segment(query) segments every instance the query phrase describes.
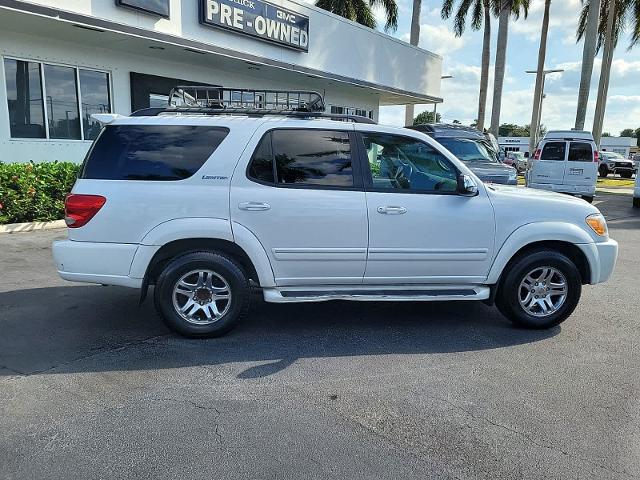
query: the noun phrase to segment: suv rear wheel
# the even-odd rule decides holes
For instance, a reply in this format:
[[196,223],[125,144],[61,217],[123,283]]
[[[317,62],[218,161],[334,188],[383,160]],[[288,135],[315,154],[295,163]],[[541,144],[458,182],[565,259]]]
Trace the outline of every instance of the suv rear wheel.
[[169,262],[160,275],[156,284],[154,295],[155,308],[169,328],[185,336],[192,337],[212,337],[224,335],[237,324],[247,311],[250,295],[249,281],[241,266],[229,257],[211,252],[193,252],[178,257]]
[[574,263],[566,256],[556,251],[548,250],[542,250],[521,257],[512,264],[502,283],[496,299],[496,304],[499,310],[516,325],[527,328],[541,329],[553,327],[561,323],[571,315],[577,305],[581,295],[582,284],[580,274]]

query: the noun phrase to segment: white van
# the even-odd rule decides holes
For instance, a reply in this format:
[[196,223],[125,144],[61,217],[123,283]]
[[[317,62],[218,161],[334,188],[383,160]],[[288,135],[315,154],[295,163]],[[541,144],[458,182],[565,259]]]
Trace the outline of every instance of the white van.
[[549,131],[539,143],[533,157],[529,163],[529,170],[526,175],[527,187],[548,190],[581,196],[585,201],[592,202],[594,198],[598,173],[598,150],[591,133],[582,131]]

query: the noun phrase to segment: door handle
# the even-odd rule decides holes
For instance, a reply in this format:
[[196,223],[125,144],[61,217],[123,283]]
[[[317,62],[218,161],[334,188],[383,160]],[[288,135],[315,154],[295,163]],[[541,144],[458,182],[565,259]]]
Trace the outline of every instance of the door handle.
[[238,205],[239,210],[252,211],[263,211],[268,210],[272,207],[267,203],[259,202],[243,202]]
[[381,206],[377,208],[378,213],[382,214],[395,215],[405,214],[408,210],[404,207],[398,206]]

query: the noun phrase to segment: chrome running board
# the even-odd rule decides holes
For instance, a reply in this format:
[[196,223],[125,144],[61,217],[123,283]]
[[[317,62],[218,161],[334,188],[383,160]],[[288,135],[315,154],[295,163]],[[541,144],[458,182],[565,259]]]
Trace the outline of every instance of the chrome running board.
[[443,301],[466,300],[487,300],[490,296],[490,287],[481,285],[470,286],[452,285],[412,286],[360,286],[335,286],[323,287],[317,286],[268,288],[264,288],[263,292],[265,301],[275,303],[286,303],[313,302],[335,300],[366,301]]

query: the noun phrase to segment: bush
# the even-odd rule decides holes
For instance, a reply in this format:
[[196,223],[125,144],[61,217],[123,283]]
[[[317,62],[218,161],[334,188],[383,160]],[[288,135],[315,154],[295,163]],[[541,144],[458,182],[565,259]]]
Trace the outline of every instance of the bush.
[[0,162],[0,224],[25,222],[58,220],[64,218],[64,201],[66,194],[70,192],[77,177],[80,166],[72,162],[55,162],[43,163],[14,163],[8,164]]

